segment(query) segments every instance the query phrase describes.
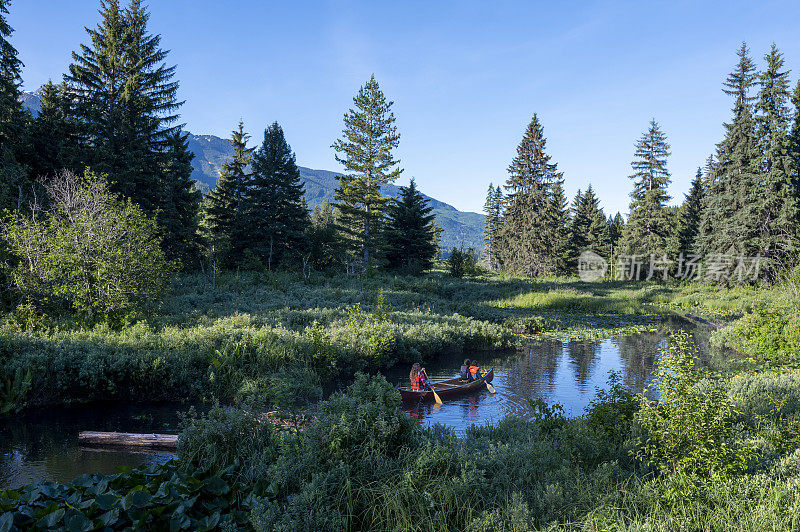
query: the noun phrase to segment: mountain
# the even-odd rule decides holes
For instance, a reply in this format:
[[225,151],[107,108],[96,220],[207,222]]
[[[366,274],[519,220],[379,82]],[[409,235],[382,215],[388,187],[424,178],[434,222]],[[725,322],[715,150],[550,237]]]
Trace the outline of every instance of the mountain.
[[[442,250],[448,251],[454,247],[471,247],[483,249],[482,234],[485,216],[478,213],[460,211],[448,204],[425,195],[433,209],[437,225],[442,228],[441,243]],[[227,140],[211,135],[196,135],[190,133],[188,139],[189,148],[194,154],[192,178],[197,182],[200,189],[206,193],[214,188],[223,162],[232,155],[232,148]],[[338,184],[336,172],[312,169],[300,166],[300,173],[305,185],[305,197],[308,204],[312,209],[327,200],[333,201],[335,190]],[[35,116],[40,111],[40,99],[38,93],[25,91],[20,98],[22,104]],[[382,193],[388,197],[399,196],[399,187],[392,185],[382,186]]]

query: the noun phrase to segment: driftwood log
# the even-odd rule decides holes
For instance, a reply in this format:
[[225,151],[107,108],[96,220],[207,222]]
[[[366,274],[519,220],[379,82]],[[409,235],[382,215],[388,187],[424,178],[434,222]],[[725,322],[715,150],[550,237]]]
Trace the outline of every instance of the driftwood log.
[[78,440],[79,444],[95,447],[113,447],[166,450],[177,450],[178,435],[156,434],[145,434],[113,432],[81,431],[78,436]]

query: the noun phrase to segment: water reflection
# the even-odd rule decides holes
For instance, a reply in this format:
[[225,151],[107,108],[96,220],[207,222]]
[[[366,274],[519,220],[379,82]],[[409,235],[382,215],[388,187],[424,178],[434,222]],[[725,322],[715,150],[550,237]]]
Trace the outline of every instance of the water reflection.
[[[492,395],[486,390],[446,400],[442,406],[426,403],[405,406],[408,413],[426,425],[440,423],[453,428],[460,434],[472,423],[496,422],[509,413],[529,418],[532,413],[529,400],[541,399],[550,404],[560,403],[568,416],[580,416],[594,398],[598,388],[605,388],[610,372],[617,372],[625,386],[636,393],[642,391],[651,381],[653,368],[660,349],[665,345],[668,333],[677,326],[672,322],[655,331],[600,341],[545,341],[536,343],[523,350],[498,356],[477,355],[484,369],[495,368],[494,387],[498,393]],[[432,379],[436,381],[456,377],[463,355],[454,356],[427,368]],[[705,332],[689,328],[699,349],[701,364],[719,368],[720,355],[709,348]],[[396,383],[404,385],[407,379],[399,369],[389,375]]]
[[168,461],[174,454],[153,451],[141,452],[96,450],[78,447],[77,435],[80,431],[87,430],[175,433],[179,426],[179,411],[186,409],[180,405],[147,405],[106,407],[101,404],[90,407],[53,409],[16,419],[6,419],[0,422],[0,489],[12,488],[40,480],[67,482],[86,472],[113,473],[120,465],[133,466]]

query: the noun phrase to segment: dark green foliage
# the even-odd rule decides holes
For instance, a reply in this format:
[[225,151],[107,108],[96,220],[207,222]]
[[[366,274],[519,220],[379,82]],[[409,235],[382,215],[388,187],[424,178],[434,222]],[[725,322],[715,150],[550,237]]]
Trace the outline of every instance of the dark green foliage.
[[457,248],[453,248],[449,256],[446,260],[449,276],[459,278],[479,273],[476,255],[476,251],[471,248],[465,250]]
[[699,167],[690,189],[677,213],[674,232],[669,241],[668,250],[671,257],[677,257],[681,254],[685,257],[695,250],[695,242],[699,233],[705,192],[704,183],[705,179]]
[[230,470],[206,472],[184,471],[173,463],[137,469],[126,468],[119,473],[111,475],[82,475],[67,485],[45,482],[13,490],[0,491],[0,530],[43,529],[76,530],[111,529],[203,530],[208,531],[228,527],[247,526],[249,510],[256,500],[254,496],[240,492],[243,486],[237,486]]
[[630,177],[634,182],[634,188],[631,195],[630,213],[620,241],[620,251],[629,255],[662,255],[666,252],[667,242],[672,227],[667,205],[670,198],[667,191],[670,180],[670,175],[667,169],[667,159],[670,154],[666,138],[654,118],[650,124],[648,131],[644,133],[636,145],[632,167],[634,172]]
[[408,187],[400,187],[400,197],[393,201],[388,207],[387,218],[385,228],[385,257],[389,268],[407,271],[411,273],[418,273],[431,268],[438,253],[438,229],[434,222],[435,217],[427,201],[416,187],[415,182],[412,178]]
[[[793,118],[791,126],[789,141],[789,155],[791,159],[791,186],[789,192],[793,197],[793,202],[800,204],[800,81],[798,81],[792,94]],[[795,222],[795,229],[792,235],[796,242],[800,242],[800,213],[798,213]]]
[[187,140],[188,135],[176,130],[168,139],[167,156],[162,173],[164,187],[162,195],[162,207],[158,213],[158,221],[165,233],[163,245],[167,258],[174,261],[185,270],[197,268],[199,258],[198,235],[198,213],[202,195],[191,178],[193,153],[189,151]]
[[758,179],[754,186],[761,192],[753,199],[758,201],[756,222],[759,231],[754,246],[767,258],[784,259],[794,253],[798,248],[795,236],[799,204],[792,185],[793,163],[790,152],[790,122],[792,117],[789,105],[789,73],[784,68],[784,58],[773,43],[769,53],[765,56],[766,68],[758,77],[760,89],[755,108],[756,113],[755,122],[759,156]]
[[162,207],[163,180],[162,170],[170,136],[176,131],[177,110],[181,103],[176,98],[178,83],[172,80],[176,68],[163,64],[168,52],[160,49],[160,36],[149,34],[147,30],[149,14],[140,0],[132,0],[124,9],[117,0],[102,0],[100,12],[102,19],[95,29],[87,29],[90,43],[81,45],[80,52],[73,52],[73,61],[65,78],[69,88],[76,118],[85,126],[80,144],[84,150],[84,161],[98,172],[108,175],[111,190],[131,199],[150,215]]
[[599,200],[590,185],[584,193],[579,190],[573,203],[573,212],[569,224],[570,252],[568,266],[571,273],[577,272],[578,257],[583,251],[590,250],[607,259],[610,257],[610,248],[611,242],[610,229],[606,218],[599,204]]
[[286,140],[282,128],[275,122],[265,130],[263,143],[252,157],[252,173],[248,183],[245,201],[244,226],[241,233],[242,245],[272,271],[274,265],[289,261],[293,253],[296,258],[303,254],[307,245],[305,232],[309,221],[308,213],[303,198],[304,190],[295,160],[295,156]]
[[318,271],[332,270],[345,263],[345,245],[338,230],[334,211],[330,203],[326,200],[322,205],[315,208],[311,215],[310,223],[307,228],[308,249],[307,262],[308,267]]
[[17,367],[16,371],[12,375],[8,375],[4,381],[0,381],[0,418],[8,414],[14,414],[20,412],[25,407],[27,395],[30,389],[31,383],[31,370],[24,371],[22,367]]
[[391,110],[392,102],[386,99],[373,75],[353,99],[355,108],[349,110],[344,119],[345,127],[341,138],[335,141],[332,146],[336,152],[336,160],[344,166],[346,174],[340,176],[335,198],[341,215],[342,228],[350,238],[352,252],[361,255],[363,269],[371,265],[371,256],[378,244],[376,237],[380,231],[388,200],[380,195],[380,186],[394,181],[402,171],[391,152],[398,146],[400,137],[394,124],[395,118]]
[[639,402],[637,396],[621,383],[619,372],[611,372],[607,384],[607,389],[597,389],[596,396],[586,410],[586,422],[588,427],[618,445],[623,444],[630,434],[632,421],[639,408]]
[[501,219],[503,210],[504,198],[502,190],[500,186],[495,187],[490,183],[484,206],[484,210],[486,217],[484,227],[484,252],[488,258],[489,266],[493,271],[499,268],[499,242],[498,238],[501,225]]
[[752,111],[752,97],[749,92],[756,78],[755,67],[750,57],[748,47],[743,43],[738,52],[739,60],[735,70],[727,78],[723,91],[734,97],[733,118],[731,123],[725,124],[726,136],[717,148],[716,160],[703,207],[698,244],[699,251],[706,255],[731,252],[755,257],[760,251],[755,244],[759,229],[756,224],[759,219],[759,188],[755,186],[759,160],[755,123]]
[[30,153],[28,157],[31,177],[35,179],[54,175],[61,170],[69,170],[75,172],[82,172],[80,152],[76,149],[76,145],[81,126],[71,114],[71,103],[67,87],[64,83],[57,85],[49,82],[40,89],[41,106],[38,114],[31,122],[28,133],[30,141]]
[[558,257],[552,251],[563,236],[564,208],[563,192],[560,198],[554,192],[562,179],[562,173],[557,171],[557,166],[546,152],[546,141],[538,117],[535,113],[517,149],[517,154],[508,168],[509,177],[505,186],[507,192],[499,238],[500,244],[499,255],[503,270],[519,274],[537,276],[555,273],[558,268]]
[[204,200],[204,222],[206,227],[209,252],[212,257],[217,257],[223,267],[231,268],[236,266],[243,256],[244,252],[245,236],[248,232],[246,227],[245,204],[250,175],[247,171],[254,149],[247,147],[249,136],[244,130],[243,124],[240,120],[237,130],[232,131],[230,142],[234,150],[234,156],[224,163],[216,188]]
[[617,212],[612,219],[610,215],[608,220],[609,230],[609,234],[610,242],[612,246],[616,247],[622,235],[625,224],[625,222],[621,214],[622,213]]

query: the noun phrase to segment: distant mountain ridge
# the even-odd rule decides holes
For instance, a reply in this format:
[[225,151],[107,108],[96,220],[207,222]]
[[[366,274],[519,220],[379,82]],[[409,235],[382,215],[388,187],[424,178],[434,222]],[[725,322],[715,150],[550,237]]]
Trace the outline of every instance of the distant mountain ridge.
[[[437,225],[443,229],[440,245],[445,251],[455,247],[473,248],[483,249],[482,234],[485,216],[478,213],[460,211],[448,204],[426,195],[435,216]],[[189,133],[188,142],[190,150],[194,153],[192,177],[204,194],[215,188],[223,162],[234,154],[229,141],[213,135],[197,135]],[[341,174],[332,171],[312,169],[300,166],[300,174],[305,186],[305,197],[310,209],[320,205],[326,200],[333,201],[335,190],[338,184],[337,176]],[[21,95],[20,102],[36,116],[41,108],[41,104],[38,92],[26,92]],[[392,185],[382,186],[382,192],[385,196],[392,197],[399,195],[399,187]]]

